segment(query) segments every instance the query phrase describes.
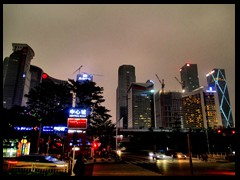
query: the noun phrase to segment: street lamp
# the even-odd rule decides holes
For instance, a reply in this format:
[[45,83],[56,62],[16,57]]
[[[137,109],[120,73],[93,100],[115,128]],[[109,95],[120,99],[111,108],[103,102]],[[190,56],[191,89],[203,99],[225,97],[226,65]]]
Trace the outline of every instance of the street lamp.
[[80,148],[75,146],[74,144],[72,150],[73,150],[73,154],[72,159],[73,157],[72,162],[71,173],[72,177],[74,175],[73,168],[74,170],[75,160],[75,151],[79,151],[80,149]]

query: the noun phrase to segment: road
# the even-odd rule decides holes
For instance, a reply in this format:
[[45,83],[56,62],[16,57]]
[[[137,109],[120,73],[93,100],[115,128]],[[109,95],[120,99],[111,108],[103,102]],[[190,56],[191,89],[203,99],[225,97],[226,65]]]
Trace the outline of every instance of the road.
[[225,162],[227,161],[218,162],[209,160],[208,162],[199,160],[200,159],[194,158],[192,160],[192,168],[188,157],[186,160],[169,159],[159,160],[154,160],[146,154],[141,154],[123,153],[122,158],[125,164],[126,163],[133,164],[160,174],[164,176],[215,176],[213,175],[220,176],[218,175],[225,176],[235,176],[235,163],[233,162]]

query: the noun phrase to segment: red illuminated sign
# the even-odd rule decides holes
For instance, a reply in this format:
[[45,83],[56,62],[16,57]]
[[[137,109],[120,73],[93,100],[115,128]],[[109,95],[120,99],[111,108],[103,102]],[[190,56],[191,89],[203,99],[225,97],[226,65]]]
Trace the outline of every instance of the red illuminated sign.
[[68,118],[68,129],[86,129],[87,127],[87,119],[85,118]]

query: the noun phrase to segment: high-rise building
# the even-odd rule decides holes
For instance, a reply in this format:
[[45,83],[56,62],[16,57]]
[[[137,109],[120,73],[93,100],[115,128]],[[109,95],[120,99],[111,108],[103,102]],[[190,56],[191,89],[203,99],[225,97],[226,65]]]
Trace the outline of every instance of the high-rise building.
[[229,128],[234,128],[234,126],[235,126],[233,121],[232,110],[230,102],[229,94],[227,84],[226,77],[224,69],[213,69],[211,72],[206,75],[207,79],[207,83],[209,87],[214,87],[216,88],[219,99],[219,104],[221,113],[222,123],[223,127],[226,128],[231,127]]
[[213,129],[218,128],[222,125],[220,111],[218,104],[218,97],[215,88],[201,87],[199,88],[194,90],[194,91],[186,93],[183,94],[183,106],[184,124],[184,128],[189,129],[187,128],[196,129],[204,129],[211,128]]
[[36,66],[32,65],[30,66],[31,78],[30,89],[31,89],[37,86],[42,82],[42,78],[43,70],[40,68]]
[[167,128],[168,129],[172,129],[176,128],[181,129],[183,128],[182,101],[182,93],[178,92],[166,92],[162,93],[158,92],[155,95],[156,115],[156,129],[163,129]]
[[[127,109],[127,100],[128,102],[127,95],[127,91],[132,82],[136,82],[135,69],[136,68],[132,65],[123,65],[119,67],[118,72],[118,85],[116,95],[117,93],[117,98],[116,103],[117,101],[117,107],[116,111],[117,113],[116,117],[117,117],[116,121],[117,123],[120,119],[124,120],[121,123],[123,126],[122,128],[126,128],[128,127],[128,123],[127,114],[128,114]],[[118,123],[120,124],[120,122]],[[118,127],[120,127],[119,125]]]
[[190,92],[194,90],[195,89],[199,88],[199,82],[198,73],[197,64],[193,64],[187,63],[180,69],[181,82],[182,81],[185,92]]
[[12,43],[13,52],[10,56],[5,58],[3,64],[3,107],[8,109],[14,106],[14,105],[21,106],[25,106],[27,101],[27,98],[23,96],[28,93],[30,89],[31,76],[30,69],[30,63],[33,58],[35,54],[32,48],[26,44],[14,43]]
[[154,84],[153,82],[148,80],[146,83],[131,83],[131,84],[128,90],[128,128],[131,129],[148,129],[154,127],[155,127],[155,118],[154,97]]

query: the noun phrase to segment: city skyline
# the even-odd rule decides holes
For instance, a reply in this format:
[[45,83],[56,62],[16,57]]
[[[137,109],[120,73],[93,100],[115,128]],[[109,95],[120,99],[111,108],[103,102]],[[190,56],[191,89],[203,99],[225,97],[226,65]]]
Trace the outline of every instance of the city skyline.
[[122,4],[118,5],[110,4],[97,5],[91,4],[79,4],[75,5],[67,4],[56,5],[46,4],[37,5],[33,4],[3,4],[3,59],[12,53],[12,43],[25,43],[29,45],[35,53],[35,57],[32,58],[31,64],[39,67],[52,77],[63,80],[72,79],[76,79],[77,73],[73,73],[82,65],[81,72],[93,73],[93,79],[99,86],[104,88],[103,94],[105,101],[103,104],[110,112],[111,118],[114,123],[116,119],[116,92],[118,77],[118,68],[122,65],[133,65],[136,70],[136,82],[145,83],[148,79],[155,81],[155,90],[161,90],[161,86],[155,74],[165,81],[165,91],[181,91],[181,86],[174,77],[180,78],[179,70],[184,64],[188,63],[197,64],[200,86],[207,86],[206,74],[215,68],[225,70],[233,116],[235,123],[235,4],[229,4]]

